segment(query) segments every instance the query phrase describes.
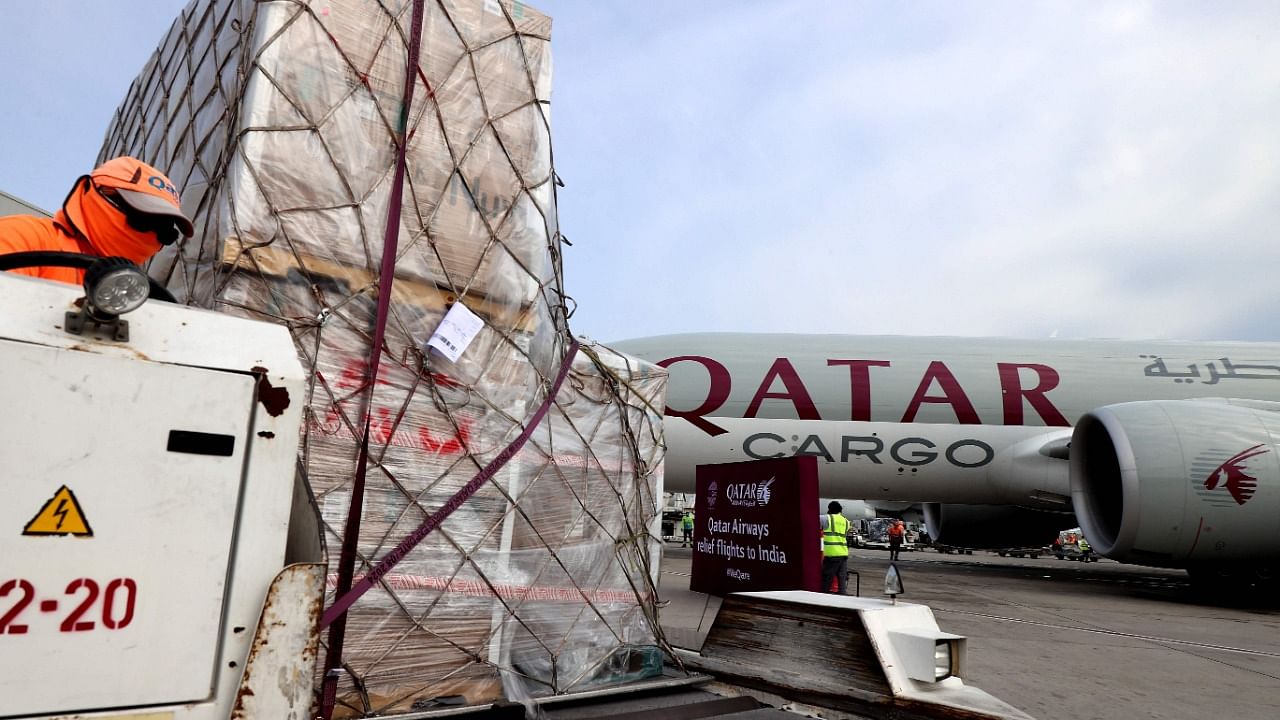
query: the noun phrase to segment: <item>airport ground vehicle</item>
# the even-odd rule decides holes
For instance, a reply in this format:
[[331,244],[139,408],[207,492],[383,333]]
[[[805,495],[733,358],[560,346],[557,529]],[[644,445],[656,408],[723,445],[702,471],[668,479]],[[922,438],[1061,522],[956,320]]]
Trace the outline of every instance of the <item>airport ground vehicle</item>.
[[[890,525],[895,522],[895,518],[877,518],[864,521],[866,525],[866,536],[860,543],[860,547],[888,550],[890,546],[888,532]],[[906,552],[914,551],[920,548],[918,544],[909,539],[904,541],[900,549]],[[909,534],[908,538],[919,536]]]
[[1079,528],[1062,531],[1050,550],[1057,559],[1078,560],[1084,562],[1098,562],[1098,557]]
[[[310,717],[326,568],[314,499],[295,472],[304,373],[284,327],[157,301],[161,292],[132,264],[79,259],[89,267],[85,288],[0,273],[0,303],[13,311],[0,314],[0,392],[22,411],[0,414],[0,459],[10,471],[0,481],[8,501],[0,510],[5,565],[0,572],[0,695],[6,717],[196,720]],[[844,615],[838,625],[878,634],[880,652],[862,667],[882,690],[873,697],[849,699],[843,677],[819,678],[802,687],[806,699],[894,712],[905,706],[921,717],[1026,717],[962,681],[964,638],[939,631],[927,607],[842,597],[833,610],[829,596],[801,593],[746,601],[742,612],[759,613],[752,603],[785,603],[793,614]],[[684,656],[685,663],[708,662],[707,670],[776,694],[797,689],[772,685],[760,667],[703,653]],[[748,697],[704,700],[697,718],[750,709],[785,718]],[[647,691],[669,692],[713,677],[656,678]],[[524,707],[509,704],[484,717],[524,717]],[[808,663],[812,649],[788,657]]]
[[6,714],[35,717],[146,707],[151,716],[185,720],[237,717],[290,717],[309,708],[325,575],[319,526],[307,489],[294,480],[304,372],[285,328],[148,299],[148,277],[132,264],[76,256],[64,261],[88,268],[85,289],[0,272],[0,364],[0,388],[11,410],[0,416],[6,504],[0,512],[6,561],[0,573],[0,631],[6,635],[0,658],[0,693]]
[[997,554],[1002,557],[1006,557],[1027,558],[1036,559],[1044,552],[1043,548],[1031,547],[1025,548],[1009,548],[997,550]]
[[675,541],[681,539],[681,521],[684,514],[682,510],[674,509],[670,509],[662,511],[661,527],[662,535],[664,540]]

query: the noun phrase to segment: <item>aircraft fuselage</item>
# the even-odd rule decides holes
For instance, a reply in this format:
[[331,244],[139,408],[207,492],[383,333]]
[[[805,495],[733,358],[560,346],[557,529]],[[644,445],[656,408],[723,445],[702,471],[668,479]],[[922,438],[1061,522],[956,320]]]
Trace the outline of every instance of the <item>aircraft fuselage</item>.
[[653,337],[614,343],[616,348],[666,367],[670,373],[665,413],[668,450],[665,482],[667,490],[693,492],[696,464],[809,454],[819,458],[821,495],[888,500],[970,503],[1009,503],[1049,509],[1066,509],[1070,492],[1065,451],[1072,424],[1085,413],[1100,406],[1129,401],[1227,397],[1280,401],[1280,344],[1152,341],[1089,341],[827,335],[695,334]]

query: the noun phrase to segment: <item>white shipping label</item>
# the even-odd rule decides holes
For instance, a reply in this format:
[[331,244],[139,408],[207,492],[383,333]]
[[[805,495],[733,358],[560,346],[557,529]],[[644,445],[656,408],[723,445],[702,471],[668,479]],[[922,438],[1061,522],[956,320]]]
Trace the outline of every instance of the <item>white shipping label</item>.
[[453,304],[427,343],[428,348],[434,348],[452,362],[456,362],[484,326],[484,321],[459,301]]

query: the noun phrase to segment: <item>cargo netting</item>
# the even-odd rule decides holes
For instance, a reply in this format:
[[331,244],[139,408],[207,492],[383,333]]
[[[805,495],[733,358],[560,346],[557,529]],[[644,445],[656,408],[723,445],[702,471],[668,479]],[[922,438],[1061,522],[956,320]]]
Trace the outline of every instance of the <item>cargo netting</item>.
[[[413,1],[195,0],[186,7],[128,92],[107,133],[100,158],[131,154],[169,173],[197,235],[158,254],[148,269],[185,303],[286,325],[311,376],[299,468],[313,492],[329,550],[331,607],[366,428],[369,439],[353,572],[358,581],[517,439],[544,402],[563,363],[571,363],[566,380],[523,448],[353,604],[346,615],[334,717],[354,717],[559,694],[657,673],[667,647],[657,623],[655,520],[660,504],[665,370],[589,343],[574,355],[563,284],[550,134],[551,20],[529,6],[507,0],[429,0],[420,3],[416,68],[406,77],[415,31]],[[445,313],[460,302],[483,321],[482,330],[454,362],[426,345]],[[394,248],[392,278],[380,270],[387,249]],[[414,82],[411,104],[403,104],[408,80]]]

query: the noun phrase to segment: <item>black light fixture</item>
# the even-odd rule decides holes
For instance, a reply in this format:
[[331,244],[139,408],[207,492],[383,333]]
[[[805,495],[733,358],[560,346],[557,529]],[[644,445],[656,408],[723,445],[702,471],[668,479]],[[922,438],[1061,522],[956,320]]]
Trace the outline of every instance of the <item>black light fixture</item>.
[[85,272],[84,283],[85,297],[78,311],[66,311],[65,328],[68,333],[79,335],[84,333],[86,325],[93,325],[101,332],[109,333],[112,339],[123,342],[128,340],[128,322],[120,319],[121,315],[134,311],[147,301],[150,291],[150,281],[145,272],[129,260],[119,257],[110,257],[97,260]]

